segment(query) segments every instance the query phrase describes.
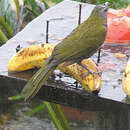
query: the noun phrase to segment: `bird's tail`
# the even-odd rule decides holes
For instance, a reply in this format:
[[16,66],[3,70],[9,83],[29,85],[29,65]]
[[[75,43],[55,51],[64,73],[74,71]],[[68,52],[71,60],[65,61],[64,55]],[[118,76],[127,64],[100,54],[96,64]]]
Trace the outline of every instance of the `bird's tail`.
[[23,93],[25,97],[25,100],[28,100],[34,97],[40,89],[45,83],[50,75],[51,75],[54,70],[55,70],[56,66],[55,66],[50,63],[49,63],[45,65],[37,71],[27,83],[22,91],[22,95]]

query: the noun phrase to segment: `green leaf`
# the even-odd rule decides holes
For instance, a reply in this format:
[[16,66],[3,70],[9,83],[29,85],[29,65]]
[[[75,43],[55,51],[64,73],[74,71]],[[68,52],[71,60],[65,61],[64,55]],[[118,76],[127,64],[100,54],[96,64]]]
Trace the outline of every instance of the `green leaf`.
[[4,19],[8,25],[9,27],[10,25],[10,28],[14,29],[15,25],[14,22],[15,24],[15,14],[13,9],[12,8],[11,3],[10,5],[11,1],[7,0],[0,0],[0,16],[4,18]]
[[44,101],[43,103],[45,104],[49,114],[54,124],[57,129],[58,130],[64,130],[61,123],[60,122],[57,117],[55,112],[53,108],[49,102]]
[[20,16],[20,9],[19,0],[14,0],[14,1],[16,7],[17,13],[17,24],[19,22]]
[[28,111],[24,114],[27,116],[32,116],[34,114],[39,112],[45,108],[45,104],[41,103],[43,104],[41,104],[32,110],[30,111]]
[[27,10],[37,17],[38,16],[40,15],[38,12],[27,7],[26,8]]
[[0,16],[0,23],[8,34],[10,36],[8,37],[13,37],[14,33],[13,31],[6,22],[3,17]]
[[49,8],[57,4],[59,1],[55,0],[56,1],[52,0],[42,0],[42,3],[43,1],[47,9],[48,8]]
[[111,3],[111,8],[118,8],[116,9],[120,8],[124,8],[127,7],[130,2],[130,0],[95,0],[97,1],[93,4],[101,4],[107,2]]
[[37,8],[38,10],[38,6],[36,1],[34,0],[25,0],[24,3],[24,5],[29,12],[30,12],[36,17],[40,15],[40,13],[38,13]]
[[8,100],[18,100],[24,98],[24,94],[18,94],[18,95],[10,97],[8,97]]
[[0,40],[4,43],[6,43],[8,39],[1,29],[0,30]]

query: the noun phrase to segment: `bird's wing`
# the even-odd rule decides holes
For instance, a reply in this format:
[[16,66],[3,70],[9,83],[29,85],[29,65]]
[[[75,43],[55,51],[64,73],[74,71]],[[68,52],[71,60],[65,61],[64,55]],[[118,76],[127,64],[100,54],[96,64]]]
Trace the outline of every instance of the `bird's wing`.
[[[87,24],[85,28],[84,29],[84,24],[83,24],[76,29],[66,38],[60,43],[56,46],[52,54],[54,59],[60,60],[62,61],[71,60],[73,56],[74,59],[84,56],[86,53],[86,55],[90,53],[94,48],[94,50],[99,46],[95,46],[99,44],[98,42],[103,42],[104,40],[105,39],[101,40],[100,38],[100,34],[101,35],[99,32],[103,33],[104,34],[103,28],[98,28],[100,29],[95,30],[95,27],[93,27],[97,25],[91,25],[93,26],[88,25]],[[99,37],[97,36],[98,34],[99,36]],[[100,40],[98,40],[99,38]],[[83,31],[80,31],[81,30]]]

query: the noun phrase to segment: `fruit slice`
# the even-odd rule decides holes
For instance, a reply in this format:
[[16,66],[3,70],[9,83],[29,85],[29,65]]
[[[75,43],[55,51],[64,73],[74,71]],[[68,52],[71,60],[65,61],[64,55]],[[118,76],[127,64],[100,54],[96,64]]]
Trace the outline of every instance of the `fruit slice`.
[[123,83],[123,89],[124,91],[128,96],[130,99],[130,57],[129,59],[126,66],[124,75],[123,76],[123,81],[122,79]]
[[107,21],[108,31],[107,36],[105,41],[108,43],[130,43],[130,6],[129,6],[125,9],[121,9],[117,10],[113,9],[109,9],[107,16]]
[[[30,69],[32,69],[36,67],[38,68],[44,65],[46,61],[49,57],[51,55],[52,51],[54,48],[56,44],[37,44],[39,45],[34,45],[27,48],[25,48],[21,50],[13,56],[9,62],[8,67],[8,71],[24,71]],[[75,64],[77,63],[70,65],[62,67],[64,63],[61,64],[56,68],[70,75],[78,81],[81,85],[83,87],[87,90],[90,91],[100,90],[101,86],[101,76],[98,74],[89,74],[88,76],[84,76],[88,71],[80,66],[81,65]],[[95,63],[89,58],[82,61],[82,65],[83,64],[87,67],[92,71],[97,72],[98,70],[98,69]]]

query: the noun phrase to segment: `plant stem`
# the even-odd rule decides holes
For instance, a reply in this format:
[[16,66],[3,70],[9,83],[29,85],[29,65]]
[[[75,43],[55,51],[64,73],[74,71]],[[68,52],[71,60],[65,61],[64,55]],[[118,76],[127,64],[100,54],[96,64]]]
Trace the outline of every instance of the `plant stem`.
[[30,111],[28,111],[24,114],[27,116],[31,116],[36,113],[39,112],[45,108],[45,104],[41,103],[43,104],[41,104],[32,110]]
[[63,111],[62,113],[61,105],[57,104],[51,103],[52,106],[55,111],[58,118],[61,122],[62,126],[64,129],[65,130],[71,130],[68,122],[65,116],[64,115]]
[[64,130],[60,122],[56,116],[56,114],[54,110],[49,102],[44,101],[43,103],[45,104],[49,114],[52,120],[55,125],[55,126],[57,129],[58,130]]

